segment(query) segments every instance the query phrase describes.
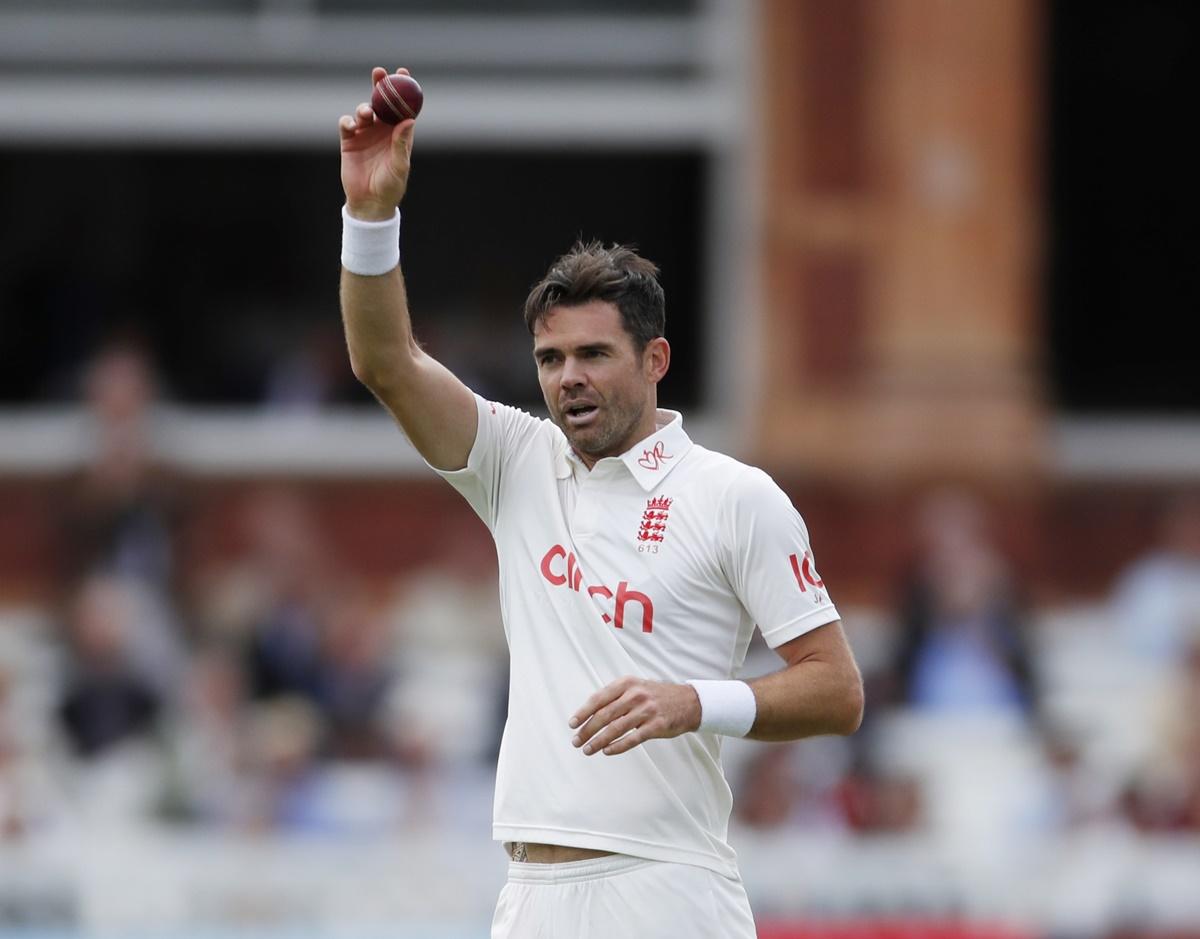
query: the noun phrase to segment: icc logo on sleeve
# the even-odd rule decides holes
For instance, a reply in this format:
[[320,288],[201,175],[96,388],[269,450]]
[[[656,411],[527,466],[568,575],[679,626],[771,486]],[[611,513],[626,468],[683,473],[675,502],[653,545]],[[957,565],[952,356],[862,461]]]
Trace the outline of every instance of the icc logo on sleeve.
[[[808,593],[808,584],[819,590],[824,587],[824,583],[820,576],[815,569],[811,553],[805,550],[802,559],[795,553],[789,555],[790,564],[797,583],[802,593]],[[817,603],[823,602],[825,596],[818,591],[813,597]]]

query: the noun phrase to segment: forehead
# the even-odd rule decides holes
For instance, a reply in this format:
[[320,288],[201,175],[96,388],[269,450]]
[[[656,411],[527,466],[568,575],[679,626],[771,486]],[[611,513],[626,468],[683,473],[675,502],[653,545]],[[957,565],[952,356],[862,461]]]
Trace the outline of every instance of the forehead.
[[627,336],[619,310],[611,301],[595,300],[577,306],[553,306],[534,328],[534,349],[549,347],[561,348],[596,343],[615,343]]

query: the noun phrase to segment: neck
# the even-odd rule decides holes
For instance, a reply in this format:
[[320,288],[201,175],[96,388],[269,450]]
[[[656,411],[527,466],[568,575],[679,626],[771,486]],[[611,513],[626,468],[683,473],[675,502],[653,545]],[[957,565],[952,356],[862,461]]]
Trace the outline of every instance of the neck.
[[609,457],[618,456],[628,451],[638,443],[648,438],[658,431],[656,403],[650,402],[647,411],[623,441],[604,452],[593,454],[584,453],[572,445],[572,450],[584,465],[590,471],[599,460]]

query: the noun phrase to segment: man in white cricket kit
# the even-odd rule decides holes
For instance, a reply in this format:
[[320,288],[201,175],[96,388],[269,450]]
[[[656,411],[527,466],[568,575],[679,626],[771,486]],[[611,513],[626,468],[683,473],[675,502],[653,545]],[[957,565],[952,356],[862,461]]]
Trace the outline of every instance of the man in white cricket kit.
[[[493,833],[513,859],[494,919],[492,936],[563,938],[753,937],[754,925],[726,832],[732,799],[719,762],[722,734],[774,741],[856,730],[862,718],[862,683],[825,586],[816,571],[804,523],[784,493],[763,472],[692,443],[678,413],[657,409],[656,387],[670,365],[662,294],[655,267],[627,248],[581,244],[556,262],[526,300],[525,314],[550,421],[478,397],[414,341],[398,254],[399,212],[408,179],[414,121],[384,125],[364,103],[340,121],[344,218],[342,310],[353,371],[393,414],[424,459],[465,497],[493,533],[499,558],[501,603],[511,656],[510,705],[498,765]],[[734,681],[756,624],[786,664],[781,670],[749,682]]]

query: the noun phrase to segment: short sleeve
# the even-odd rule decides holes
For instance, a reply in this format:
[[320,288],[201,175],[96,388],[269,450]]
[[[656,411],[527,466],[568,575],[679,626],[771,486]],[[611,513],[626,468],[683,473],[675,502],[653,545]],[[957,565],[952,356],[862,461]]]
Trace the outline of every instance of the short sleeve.
[[720,505],[719,518],[725,569],[736,595],[761,631],[768,645],[773,648],[840,617],[817,570],[805,523],[785,493],[763,471],[749,467],[733,481]]
[[475,394],[478,413],[478,430],[465,467],[459,470],[447,471],[430,466],[463,496],[474,510],[490,529],[494,529],[506,467],[511,463],[513,456],[527,446],[537,434],[542,422],[526,412],[510,406],[489,401]]

